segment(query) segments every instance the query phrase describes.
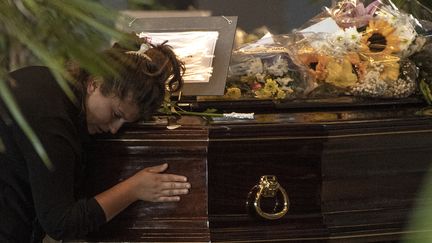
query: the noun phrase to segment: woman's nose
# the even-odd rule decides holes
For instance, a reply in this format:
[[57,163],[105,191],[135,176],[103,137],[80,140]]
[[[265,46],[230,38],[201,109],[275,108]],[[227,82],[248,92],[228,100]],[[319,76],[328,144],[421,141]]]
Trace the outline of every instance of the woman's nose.
[[118,120],[114,122],[113,121],[110,125],[110,132],[113,134],[117,133],[117,132],[124,123],[125,122],[121,119],[119,120]]

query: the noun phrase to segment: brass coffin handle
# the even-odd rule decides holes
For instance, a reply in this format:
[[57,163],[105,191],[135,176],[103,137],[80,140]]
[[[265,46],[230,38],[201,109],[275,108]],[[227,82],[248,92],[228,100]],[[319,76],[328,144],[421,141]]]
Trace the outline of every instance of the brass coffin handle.
[[[254,186],[249,193],[247,202],[246,204],[249,211],[253,214],[255,214],[265,219],[274,220],[282,218],[288,211],[290,203],[289,200],[288,195],[284,188],[278,183],[276,176],[270,175],[260,177],[260,183]],[[261,199],[264,198],[275,198],[275,205],[273,209],[273,213],[264,212],[261,208]],[[282,205],[280,202],[280,194],[283,200]]]

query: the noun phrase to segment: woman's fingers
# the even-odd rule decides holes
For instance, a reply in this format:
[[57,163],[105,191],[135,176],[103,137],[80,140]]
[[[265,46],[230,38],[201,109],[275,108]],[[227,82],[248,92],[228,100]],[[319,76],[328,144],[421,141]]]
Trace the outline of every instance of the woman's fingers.
[[187,189],[171,189],[167,190],[163,190],[161,194],[163,194],[160,196],[171,196],[184,195],[189,193],[189,190]]
[[183,189],[189,189],[191,187],[190,183],[184,182],[162,182],[160,185],[161,190],[166,190]]
[[183,195],[189,193],[189,190],[191,187],[190,183],[172,182],[162,182],[159,186],[158,188],[160,195],[166,196],[179,195]]
[[138,198],[145,201],[162,202],[172,202],[179,201],[181,196],[188,194],[191,187],[191,185],[188,181],[187,177],[181,175],[171,174],[166,174],[164,173],[168,167],[167,163],[155,166],[146,168],[136,174],[135,177],[138,181]]
[[171,197],[161,196],[163,197],[159,197],[156,201],[157,202],[176,202],[180,201],[180,197],[179,196],[175,196]]
[[[159,176],[160,181],[165,182],[176,181],[185,182],[187,181],[187,177],[179,175],[173,174],[160,174]],[[145,168],[144,171],[152,173],[159,173],[157,174],[164,172],[168,168],[168,164],[166,163],[159,165]]]
[[159,165],[145,168],[144,170],[148,172],[155,173],[161,173],[165,171],[168,168],[168,164],[166,163]]
[[173,202],[180,201],[180,196],[183,195],[190,193],[188,189],[166,189],[168,190],[163,190],[156,196],[155,194],[155,198],[151,201],[158,202]]
[[179,175],[171,174],[160,174],[160,180],[163,182],[185,182],[187,181],[187,177]]
[[160,190],[158,194],[156,201],[162,202],[173,201],[179,201],[181,195],[185,195],[189,193],[190,184],[188,183],[168,182],[166,182],[161,184],[161,192]]

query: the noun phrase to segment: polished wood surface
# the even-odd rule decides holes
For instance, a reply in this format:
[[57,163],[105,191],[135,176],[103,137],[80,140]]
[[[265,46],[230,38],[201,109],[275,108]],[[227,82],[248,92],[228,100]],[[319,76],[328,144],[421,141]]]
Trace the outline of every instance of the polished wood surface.
[[[321,126],[312,124],[307,125],[277,123],[278,115],[272,115],[257,115],[255,121],[244,122],[216,122],[210,130],[209,161],[209,197],[211,201],[209,208],[212,237],[213,242],[244,239],[248,242],[263,240],[315,238],[328,235],[320,213],[320,205],[319,194],[321,181],[319,168],[320,160],[320,152],[325,140],[324,131]],[[249,217],[246,205],[247,194],[263,175],[275,175],[279,182],[289,195],[291,205],[288,214],[279,220],[265,220]],[[316,139],[307,139],[307,137],[319,137]],[[290,139],[298,136],[300,139]]]
[[162,203],[138,202],[132,205],[97,232],[89,236],[85,241],[154,242],[209,242],[208,214],[207,201],[207,169],[206,164],[208,141],[208,132],[206,128],[185,126],[174,130],[167,130],[166,125],[148,124],[141,123],[128,126],[114,136],[97,137],[88,150],[88,160],[92,162],[88,169],[89,173],[87,191],[87,195],[93,195],[106,189],[133,174],[143,168],[167,162],[169,166],[167,173],[175,173],[187,176],[192,186],[188,195],[183,196],[179,203]]
[[[130,207],[99,232],[89,237],[89,241],[170,242],[352,242],[390,242],[414,235],[406,227],[418,197],[418,192],[432,161],[432,118],[421,103],[412,101],[402,104],[389,101],[373,105],[360,103],[352,106],[345,104],[330,105],[325,109],[306,104],[301,108],[292,108],[285,104],[276,104],[285,107],[275,113],[275,103],[261,103],[265,109],[258,108],[254,120],[229,120],[219,119],[209,120],[196,117],[184,117],[180,120],[159,122],[148,124],[137,124],[127,127],[117,136],[99,137],[89,151],[91,161],[96,161],[90,171],[93,186],[88,194],[102,190],[142,168],[166,161],[170,163],[170,172],[188,175],[193,187],[190,194],[177,204],[155,204],[140,202]],[[290,200],[289,212],[280,219],[274,220],[263,219],[252,215],[246,205],[248,194],[263,175],[275,175],[280,185],[286,190]],[[275,200],[263,201],[262,208],[270,212],[274,206]],[[172,123],[181,124],[180,128],[171,131],[165,127]],[[225,109],[228,113],[236,105],[228,104]],[[243,105],[245,113],[253,109]]]
[[[209,208],[212,242],[289,242],[293,241],[346,242],[373,242],[396,241],[409,234],[406,227],[421,185],[432,161],[432,117],[422,115],[420,107],[409,107],[403,108],[386,106],[359,110],[339,108],[324,112],[317,111],[258,114],[254,121],[217,121],[212,123],[210,130],[209,159]],[[287,215],[278,220],[264,220],[250,217],[245,207],[246,195],[262,175],[276,175],[280,183],[289,194],[291,206]]]

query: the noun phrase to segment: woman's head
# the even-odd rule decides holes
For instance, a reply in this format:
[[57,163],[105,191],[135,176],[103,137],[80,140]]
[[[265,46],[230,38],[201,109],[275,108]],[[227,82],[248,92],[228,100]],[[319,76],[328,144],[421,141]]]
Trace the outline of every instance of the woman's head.
[[[102,53],[114,71],[109,74],[104,74],[93,76],[82,70],[78,79],[82,86],[84,106],[86,113],[87,125],[90,133],[105,132],[110,132],[115,133],[124,122],[131,122],[141,118],[148,118],[160,107],[163,101],[166,91],[171,92],[177,91],[181,88],[183,83],[182,76],[184,72],[184,64],[178,60],[175,54],[170,47],[164,43],[160,45],[154,45],[147,43],[142,39],[136,38],[133,45],[124,45],[117,43],[111,48]],[[136,50],[131,50],[130,46],[134,47]]]

